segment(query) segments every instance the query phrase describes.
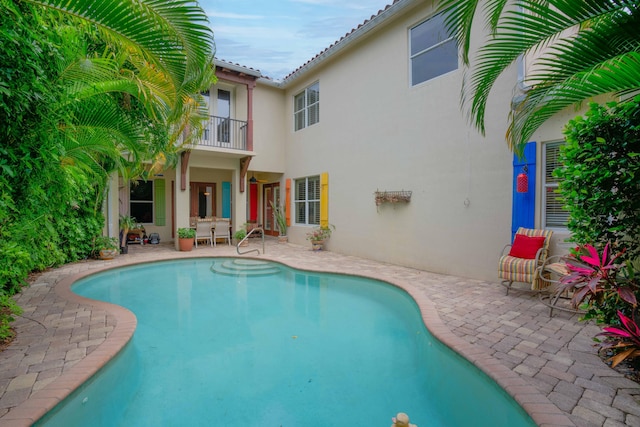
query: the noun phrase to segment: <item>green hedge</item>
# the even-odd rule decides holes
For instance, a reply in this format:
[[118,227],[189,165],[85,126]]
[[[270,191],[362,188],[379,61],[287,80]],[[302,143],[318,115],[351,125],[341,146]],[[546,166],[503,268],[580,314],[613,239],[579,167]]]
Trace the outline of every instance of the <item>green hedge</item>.
[[565,130],[567,143],[561,151],[560,161],[563,166],[555,171],[555,176],[560,179],[559,190],[570,215],[568,225],[573,241],[581,245],[590,244],[602,249],[606,243],[610,242],[614,251],[626,250],[624,258],[628,260],[638,259],[640,253],[640,96],[626,102],[601,105],[593,103],[585,115],[570,121]]

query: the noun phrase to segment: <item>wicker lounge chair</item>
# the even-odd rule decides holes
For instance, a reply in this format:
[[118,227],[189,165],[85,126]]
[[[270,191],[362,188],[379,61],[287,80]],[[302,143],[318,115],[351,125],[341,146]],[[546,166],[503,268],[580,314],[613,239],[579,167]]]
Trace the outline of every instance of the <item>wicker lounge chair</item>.
[[528,285],[528,288],[516,288],[519,290],[526,290],[535,292],[539,292],[544,289],[545,285],[540,279],[541,268],[548,254],[550,240],[553,232],[551,230],[533,229],[528,229],[522,227],[518,229],[514,238],[514,242],[505,246],[502,251],[499,262],[499,278],[501,282],[507,289],[507,294],[513,287],[514,282],[524,283]]

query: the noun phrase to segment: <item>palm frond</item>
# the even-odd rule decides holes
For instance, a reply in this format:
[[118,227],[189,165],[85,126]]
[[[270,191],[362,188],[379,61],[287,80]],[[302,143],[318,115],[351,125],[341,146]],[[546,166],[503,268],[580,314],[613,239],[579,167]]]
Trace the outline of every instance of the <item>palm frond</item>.
[[[499,76],[522,55],[539,49],[552,43],[562,32],[580,25],[586,20],[593,19],[594,8],[579,8],[559,10],[555,8],[545,7],[535,0],[526,0],[520,3],[525,10],[509,10],[505,12],[497,30],[489,42],[480,49],[478,55],[478,64],[473,71],[471,82],[465,84],[466,92],[463,99],[471,99],[470,112],[474,120],[474,125],[483,133],[486,106],[490,91]],[[597,9],[596,13],[605,14],[609,11]]]
[[520,152],[535,130],[550,117],[567,107],[589,98],[608,93],[623,93],[637,90],[640,80],[640,52],[629,52],[623,55],[607,60],[587,71],[578,73],[563,82],[547,86],[534,87],[527,95],[525,99],[512,115],[511,123],[507,132],[507,141],[510,147],[516,151]]
[[469,57],[471,34],[473,19],[481,1],[477,0],[462,1],[458,0],[443,0],[439,2],[438,11],[445,13],[445,26],[450,34],[454,36],[458,46],[461,50],[464,63],[469,65]]
[[188,74],[212,59],[213,37],[206,15],[196,2],[185,0],[176,0],[169,2],[161,0],[148,1],[124,0],[25,0],[92,23],[106,33],[141,52],[147,59],[163,69],[173,79],[176,86],[180,86]]

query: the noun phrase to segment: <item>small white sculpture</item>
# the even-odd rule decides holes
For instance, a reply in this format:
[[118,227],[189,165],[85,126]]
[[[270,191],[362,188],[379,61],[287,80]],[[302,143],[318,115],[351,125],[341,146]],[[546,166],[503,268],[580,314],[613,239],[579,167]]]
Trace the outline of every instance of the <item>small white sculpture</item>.
[[391,427],[418,427],[414,424],[410,424],[409,422],[410,420],[408,415],[404,413],[398,413],[395,418],[394,416],[392,419],[393,423]]

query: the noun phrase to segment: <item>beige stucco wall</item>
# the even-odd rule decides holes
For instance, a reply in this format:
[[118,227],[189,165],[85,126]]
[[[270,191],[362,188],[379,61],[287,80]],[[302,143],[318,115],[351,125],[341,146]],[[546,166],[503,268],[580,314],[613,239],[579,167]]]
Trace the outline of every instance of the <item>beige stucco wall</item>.
[[[353,49],[349,50],[288,89],[286,110],[287,154],[286,177],[292,179],[329,172],[329,221],[337,227],[328,245],[330,250],[433,271],[492,280],[497,280],[497,261],[499,250],[510,240],[512,159],[504,141],[507,111],[516,79],[515,71],[501,81],[493,92],[488,110],[486,138],[481,137],[467,122],[459,106],[462,71],[458,70],[414,87],[409,84],[408,29],[428,17],[432,10],[427,4]],[[320,81],[320,123],[300,131],[292,132],[292,97],[314,81]],[[410,204],[375,206],[373,193],[377,190],[412,190],[413,194]],[[293,225],[288,233],[292,242],[305,244],[305,233],[311,228]]]
[[[496,281],[498,253],[510,239],[512,199],[512,155],[504,142],[508,113],[517,79],[516,67],[504,73],[492,90],[487,107],[486,136],[481,136],[469,123],[460,107],[461,69],[412,87],[409,78],[409,29],[430,16],[434,10],[430,4],[422,2],[388,25],[376,27],[376,31],[322,62],[318,67],[280,88],[270,82],[259,80],[253,92],[254,150],[249,170],[263,182],[281,181],[284,201],[284,181],[323,173],[329,173],[329,222],[337,227],[328,245],[329,250],[428,270]],[[236,153],[197,147],[191,155],[187,177],[192,181],[216,182],[218,191],[216,206],[221,213],[221,182],[232,181],[232,218],[234,230],[246,220],[247,193],[239,193],[239,159]],[[317,80],[320,84],[320,122],[297,132],[293,132],[293,96]],[[562,138],[563,125],[579,112],[568,108],[549,120],[531,138],[538,143],[537,183],[542,179],[542,144]],[[190,190],[180,191],[179,177],[174,177],[176,227],[188,226]],[[411,190],[413,194],[410,204],[375,206],[373,193],[377,191]],[[308,246],[304,235],[314,227],[297,225],[292,204],[292,225],[288,232],[290,241]],[[246,119],[246,88],[233,90],[235,118]],[[565,252],[568,230],[555,230],[552,252]],[[536,224],[540,227],[542,187],[538,184],[536,198]],[[171,235],[171,212],[167,212],[167,225],[159,231],[163,240]],[[169,178],[167,200],[171,200]],[[472,40],[477,42],[480,38],[475,32]]]
[[265,172],[283,173],[285,165],[285,138],[288,129],[283,126],[285,114],[285,102],[286,98],[283,90],[264,84],[258,83],[254,90],[254,106],[253,110],[254,120],[254,151],[256,155],[251,161],[250,169]]

